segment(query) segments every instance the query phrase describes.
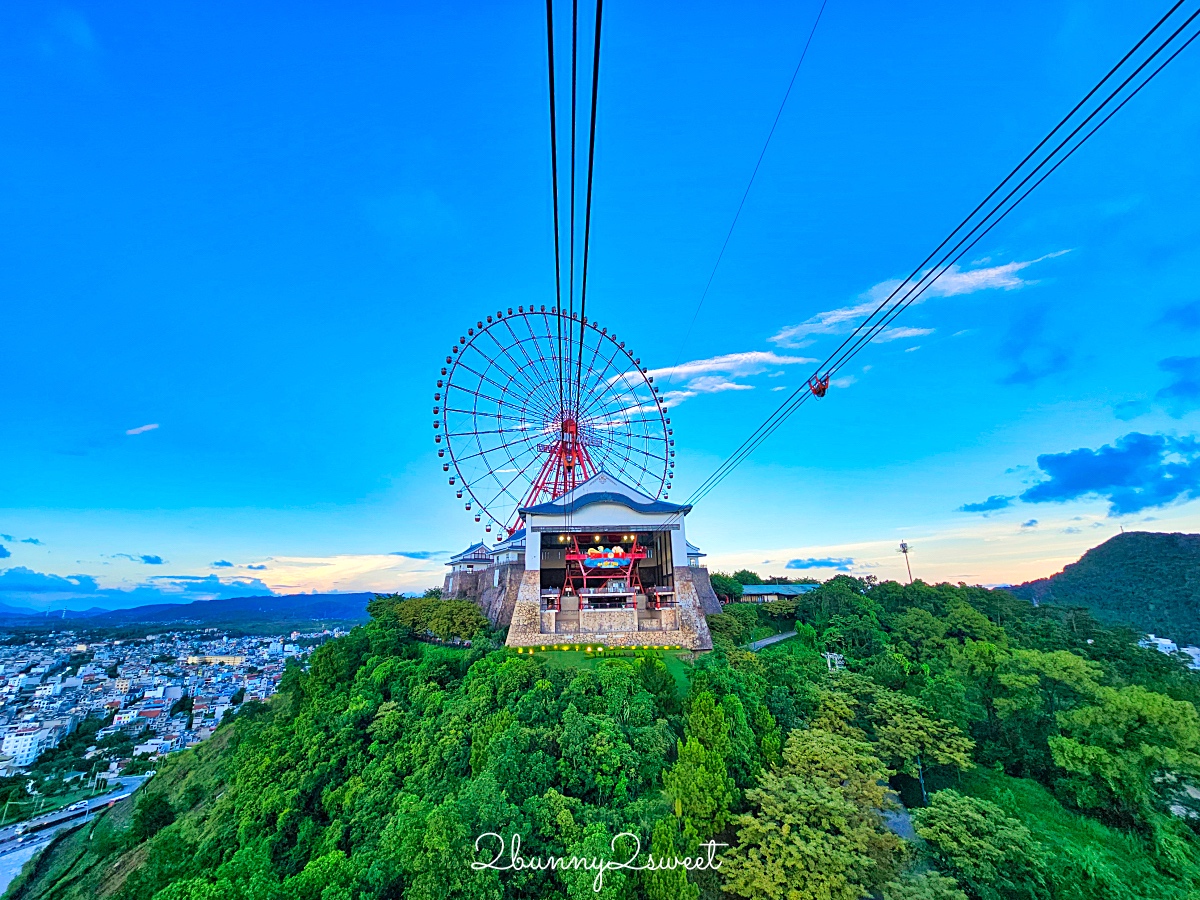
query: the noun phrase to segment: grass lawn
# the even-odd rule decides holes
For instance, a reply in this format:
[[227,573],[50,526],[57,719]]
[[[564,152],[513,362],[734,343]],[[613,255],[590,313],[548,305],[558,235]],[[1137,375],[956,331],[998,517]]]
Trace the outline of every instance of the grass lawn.
[[691,652],[686,650],[651,650],[647,651],[616,648],[606,648],[601,652],[593,652],[589,653],[584,650],[558,650],[536,651],[535,655],[552,668],[573,668],[594,669],[602,659],[615,658],[633,659],[637,656],[646,655],[662,659],[668,671],[674,679],[681,697],[687,694],[689,683],[689,665],[681,658]]

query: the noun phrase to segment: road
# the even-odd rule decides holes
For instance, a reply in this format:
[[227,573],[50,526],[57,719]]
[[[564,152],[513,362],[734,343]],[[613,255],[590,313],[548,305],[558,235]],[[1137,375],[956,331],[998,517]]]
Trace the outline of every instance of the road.
[[[81,822],[92,813],[118,800],[126,798],[145,782],[147,776],[126,776],[114,779],[119,786],[105,794],[89,799],[87,809],[69,811],[62,809],[0,828],[0,895],[4,892],[26,862],[48,843],[59,831]],[[26,833],[20,836],[16,833],[18,827],[23,827]]]
[[765,647],[795,636],[797,634],[796,630],[784,633],[775,635],[754,642],[749,645],[749,650],[757,652]]

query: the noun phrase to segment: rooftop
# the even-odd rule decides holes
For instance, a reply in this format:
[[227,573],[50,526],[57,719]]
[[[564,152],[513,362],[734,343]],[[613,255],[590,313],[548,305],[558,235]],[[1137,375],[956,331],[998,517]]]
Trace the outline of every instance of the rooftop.
[[798,596],[815,590],[820,585],[812,584],[784,585],[777,584],[769,584],[765,585],[743,585],[743,595],[756,596],[770,595],[787,596]]

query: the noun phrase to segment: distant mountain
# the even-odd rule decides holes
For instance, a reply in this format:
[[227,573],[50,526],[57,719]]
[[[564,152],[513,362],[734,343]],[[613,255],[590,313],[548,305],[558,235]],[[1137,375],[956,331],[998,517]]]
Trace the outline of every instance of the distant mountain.
[[116,628],[144,625],[233,628],[242,630],[279,633],[317,624],[347,624],[367,620],[366,605],[375,595],[369,592],[328,594],[303,594],[280,596],[263,596],[196,601],[184,604],[156,604],[117,610],[90,609],[85,611],[55,610],[40,612],[0,604],[0,627],[43,626],[49,622],[68,620],[73,628]]
[[1181,645],[1200,644],[1200,534],[1128,532],[1116,536],[1089,551],[1076,563],[1067,566],[1058,574],[1010,588],[1018,596],[1040,603],[1085,606],[1103,621],[1129,624],[1144,631],[1171,638]]

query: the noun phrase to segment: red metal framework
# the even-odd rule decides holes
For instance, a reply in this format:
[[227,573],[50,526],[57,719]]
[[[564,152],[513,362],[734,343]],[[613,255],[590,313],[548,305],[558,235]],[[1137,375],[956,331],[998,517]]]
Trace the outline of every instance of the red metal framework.
[[[648,557],[645,548],[639,545],[636,536],[630,536],[627,549],[624,542],[613,542],[607,548],[602,541],[609,536],[601,536],[601,543],[594,546],[581,546],[578,535],[571,535],[571,546],[565,554],[565,571],[563,593],[575,593],[584,602],[603,600],[619,602],[626,606],[636,606],[636,596],[643,592],[638,569],[638,561]],[[623,582],[623,591],[609,590],[617,582]]]
[[498,541],[524,525],[518,509],[557,498],[602,470],[650,496],[666,498],[671,486],[675,452],[667,405],[648,370],[608,329],[555,308],[518,306],[477,321],[451,349],[436,385],[433,428],[444,473],[477,522],[486,520],[486,530],[498,526]]

